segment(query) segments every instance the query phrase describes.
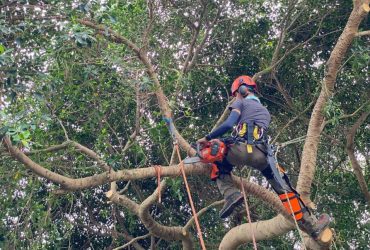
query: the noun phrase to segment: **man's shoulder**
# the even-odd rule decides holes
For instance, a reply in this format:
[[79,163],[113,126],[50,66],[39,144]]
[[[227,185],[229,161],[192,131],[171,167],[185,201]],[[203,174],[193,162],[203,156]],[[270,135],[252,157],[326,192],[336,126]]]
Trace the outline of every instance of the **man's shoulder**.
[[249,99],[245,98],[242,100],[245,105],[252,106],[263,106],[258,100],[254,99]]
[[243,99],[236,99],[229,107],[230,111],[232,109],[240,109],[240,108],[243,103]]

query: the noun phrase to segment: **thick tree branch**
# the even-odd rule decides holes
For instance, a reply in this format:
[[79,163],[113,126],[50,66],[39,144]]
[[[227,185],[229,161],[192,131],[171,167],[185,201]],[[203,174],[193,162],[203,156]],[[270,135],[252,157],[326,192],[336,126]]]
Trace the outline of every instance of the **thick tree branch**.
[[[176,240],[178,241],[182,241],[183,245],[183,249],[193,249],[193,240],[191,236],[188,232],[184,231],[182,227],[178,227],[176,226],[170,227],[162,225],[155,221],[151,215],[150,216],[149,210],[150,206],[157,200],[158,194],[157,188],[156,191],[143,202],[140,206],[139,212],[139,216],[141,220],[145,226],[154,236],[170,241]],[[165,180],[163,180],[160,185],[160,187],[162,190],[165,186]]]
[[255,222],[250,224],[248,223],[232,228],[223,238],[219,246],[219,250],[230,250],[237,249],[237,247],[241,245],[252,241],[252,229],[254,234],[256,241],[266,240],[286,233],[294,228],[294,223],[290,222],[290,223],[281,215],[269,220]]
[[[268,206],[273,209],[278,213],[282,214],[286,219],[291,220],[291,217],[282,204],[278,196],[267,189],[260,186],[251,182],[250,182],[244,178],[243,177],[243,182],[244,188],[247,193],[259,198],[260,200]],[[241,187],[240,178],[233,175],[233,181],[237,187]]]
[[359,128],[364,122],[370,114],[370,108],[369,110],[363,113],[362,114],[349,130],[346,137],[347,142],[346,145],[346,150],[348,155],[356,177],[359,183],[360,188],[362,191],[368,204],[370,205],[370,194],[368,189],[368,185],[362,173],[362,170],[360,165],[357,159],[356,160],[355,149],[355,143],[354,141],[356,132]]
[[322,110],[333,93],[334,85],[340,65],[357,32],[359,25],[364,17],[366,16],[367,12],[365,12],[361,6],[355,5],[345,27],[328,59],[326,66],[325,75],[322,84],[322,88],[320,94],[312,112],[307,133],[307,138],[304,145],[302,156],[302,162],[297,185],[298,193],[299,191],[305,201],[310,202],[310,192],[315,170],[315,165],[317,157],[317,153],[321,130],[321,126],[324,120]]
[[[36,163],[16,147],[12,145],[9,137],[4,137],[4,144],[14,159],[15,159],[39,176],[47,179],[57,184],[60,184],[63,189],[70,190],[79,190],[87,188],[96,187],[111,182],[120,180],[124,181],[144,179],[157,176],[153,167],[145,168],[140,168],[127,170],[113,171],[113,170],[92,176],[75,179],[61,175],[49,170]],[[190,165],[185,168],[186,173],[190,175],[193,174],[210,174],[210,168],[204,164],[199,163],[197,164]],[[162,167],[162,176],[178,176],[181,172],[176,164],[175,166]]]

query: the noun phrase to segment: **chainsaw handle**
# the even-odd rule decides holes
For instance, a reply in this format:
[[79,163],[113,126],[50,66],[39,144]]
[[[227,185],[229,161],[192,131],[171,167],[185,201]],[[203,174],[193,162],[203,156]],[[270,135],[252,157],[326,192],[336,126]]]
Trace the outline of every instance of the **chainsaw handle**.
[[201,151],[205,148],[209,147],[212,144],[209,142],[205,142],[207,143],[196,143],[196,151],[197,155],[201,158],[203,158],[203,155]]

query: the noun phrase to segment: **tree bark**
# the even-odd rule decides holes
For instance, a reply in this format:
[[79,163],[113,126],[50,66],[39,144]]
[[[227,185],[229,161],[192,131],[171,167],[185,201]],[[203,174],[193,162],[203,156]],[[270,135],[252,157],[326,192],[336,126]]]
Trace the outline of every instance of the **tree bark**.
[[354,2],[354,7],[348,19],[347,23],[334,48],[326,64],[326,68],[324,78],[322,82],[322,88],[318,99],[313,109],[302,154],[302,159],[297,186],[297,191],[301,194],[301,198],[309,204],[312,203],[310,198],[311,186],[314,176],[315,171],[318,147],[324,118],[322,111],[328,100],[333,95],[334,86],[340,65],[348,49],[356,35],[360,24],[363,19],[367,14],[366,10],[363,7],[362,3],[370,3],[367,1],[358,1]]
[[232,250],[243,244],[247,243],[252,241],[253,230],[255,237],[256,241],[266,240],[286,233],[294,228],[294,224],[290,222],[290,223],[281,215],[280,215],[269,220],[260,221],[249,224],[250,223],[240,225],[240,226],[232,228],[224,237],[220,244],[219,249],[222,250]]
[[355,145],[354,140],[355,134],[359,127],[360,127],[370,114],[370,110],[367,110],[369,111],[363,113],[355,123],[349,130],[347,134],[346,140],[347,140],[346,146],[346,150],[348,155],[356,177],[359,183],[360,188],[365,197],[366,201],[370,206],[370,194],[368,189],[368,185],[362,173],[362,170],[360,165],[356,158],[354,150],[355,150]]

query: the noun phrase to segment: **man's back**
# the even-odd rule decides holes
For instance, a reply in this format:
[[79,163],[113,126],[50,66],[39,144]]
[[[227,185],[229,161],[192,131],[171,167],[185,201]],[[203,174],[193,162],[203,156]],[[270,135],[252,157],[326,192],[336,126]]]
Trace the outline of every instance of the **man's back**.
[[269,125],[271,120],[271,116],[267,109],[257,100],[259,99],[242,98],[244,99],[239,99],[234,102],[230,107],[230,110],[234,108],[240,111],[241,113],[239,118],[238,123],[247,123],[249,124],[254,122],[254,124],[264,129],[267,129]]

